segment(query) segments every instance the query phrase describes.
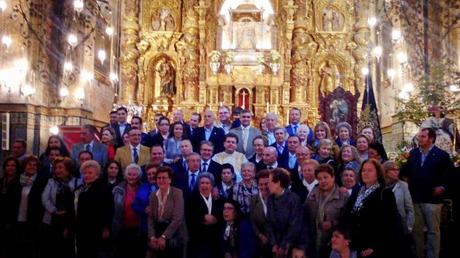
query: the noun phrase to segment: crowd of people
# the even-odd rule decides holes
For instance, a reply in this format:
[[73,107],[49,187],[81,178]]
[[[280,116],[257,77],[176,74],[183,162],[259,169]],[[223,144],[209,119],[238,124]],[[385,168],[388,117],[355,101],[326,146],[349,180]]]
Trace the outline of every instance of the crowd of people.
[[247,110],[232,112],[227,106],[220,106],[217,114],[210,110],[191,114],[188,124],[181,110],[174,110],[172,120],[161,114],[155,114],[155,129],[144,133],[142,117],[133,116],[128,124],[127,108],[121,107],[110,113],[110,123],[100,130],[91,125],[82,125],[80,139],[69,151],[60,136],[50,136],[45,150],[39,157],[25,154],[26,143],[20,139],[14,142],[11,155],[3,163],[3,176],[0,182],[0,257],[75,257],[82,258],[105,257],[132,257],[247,258],[272,257],[349,258],[358,257],[381,258],[397,257],[438,258],[440,251],[440,227],[442,200],[446,195],[454,166],[448,154],[434,145],[436,134],[432,128],[422,128],[417,136],[419,146],[411,151],[407,162],[401,167],[388,159],[383,145],[375,140],[374,133],[370,126],[354,133],[350,124],[343,122],[336,125],[334,138],[328,124],[320,121],[312,128],[302,123],[300,109],[290,109],[288,126],[281,126],[276,114],[268,112],[257,127],[253,125],[253,114]]

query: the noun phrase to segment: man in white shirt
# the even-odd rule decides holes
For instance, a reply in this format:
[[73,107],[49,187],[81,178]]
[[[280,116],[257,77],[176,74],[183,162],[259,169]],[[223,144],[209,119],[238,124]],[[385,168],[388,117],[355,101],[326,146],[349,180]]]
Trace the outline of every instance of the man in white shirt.
[[141,166],[147,164],[150,158],[150,149],[147,147],[140,144],[141,140],[141,130],[135,128],[131,128],[128,133],[130,142],[128,146],[125,146],[117,149],[114,159],[119,162],[124,170],[129,164],[135,163]]
[[278,119],[277,115],[275,113],[269,112],[271,113],[267,113],[265,117],[265,125],[267,129],[266,131],[265,131],[261,133],[266,137],[268,141],[268,145],[272,145],[276,141],[274,131],[277,125]]
[[237,178],[237,182],[240,182],[242,180],[240,170],[241,172],[241,165],[244,163],[249,162],[244,155],[236,150],[238,142],[238,138],[234,133],[230,133],[225,136],[224,145],[224,151],[216,154],[212,159],[216,162],[222,165],[226,163],[230,164],[234,167]]

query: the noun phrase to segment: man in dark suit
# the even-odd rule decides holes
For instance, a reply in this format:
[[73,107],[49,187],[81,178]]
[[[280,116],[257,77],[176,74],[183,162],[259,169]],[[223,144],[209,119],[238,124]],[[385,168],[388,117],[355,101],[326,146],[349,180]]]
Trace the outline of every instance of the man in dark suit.
[[[297,134],[297,130],[300,124],[301,118],[301,112],[299,108],[294,107],[294,108],[291,109],[289,113],[289,125],[287,126],[286,127],[287,132],[290,136],[295,135]],[[309,129],[309,133],[307,138],[307,142],[311,142],[312,141],[314,136],[313,133],[313,129],[312,131],[310,127]]]
[[256,165],[256,169],[257,171],[257,167],[260,166],[261,163],[263,163],[263,152],[264,148],[268,146],[268,143],[267,138],[264,137],[260,135],[260,136],[255,137],[252,142],[253,147],[254,149],[254,153],[252,157],[248,159],[248,160]]
[[198,129],[202,119],[200,114],[196,112],[195,112],[193,113],[192,113],[189,120],[190,130],[190,138],[194,139],[193,138],[195,134],[197,129]]
[[271,146],[264,148],[263,155],[263,162],[259,163],[258,167],[256,164],[256,170],[257,172],[264,169],[268,169],[271,170],[279,167],[277,160],[278,156],[276,155],[278,155],[275,147]]
[[200,171],[203,172],[208,172],[212,174],[214,176],[215,180],[215,185],[220,184],[221,180],[221,171],[222,169],[220,164],[212,160],[213,150],[214,146],[212,142],[208,141],[203,141],[202,140],[200,149],[201,161],[201,166]]
[[93,156],[93,160],[97,161],[102,167],[106,164],[107,160],[107,146],[101,143],[96,140],[95,135],[97,131],[96,127],[92,125],[84,125],[81,129],[80,136],[81,142],[73,145],[71,153],[71,158],[74,160],[75,164],[79,164],[78,159],[79,153],[82,151],[87,151],[91,152]]
[[[414,204],[415,222],[413,231],[417,253],[418,257],[424,257],[424,249],[426,249],[427,257],[439,257],[440,247],[440,221],[443,198],[447,189],[448,179],[454,168],[453,164],[448,153],[435,146],[436,134],[435,130],[431,128],[423,128],[417,135],[419,148],[413,149],[405,165],[401,169],[401,176],[407,178],[412,199]],[[427,245],[424,244],[424,226],[428,231]]]
[[183,140],[182,140],[179,147],[180,149],[181,154],[181,158],[179,159],[175,162],[171,164],[171,168],[172,168],[175,174],[180,174],[186,172],[188,169],[188,162],[187,160],[189,155],[193,153],[193,150],[192,145],[190,140],[186,139],[185,139]]
[[149,134],[144,132],[143,129],[143,121],[141,117],[137,116],[133,116],[131,119],[131,128],[135,128],[140,130],[141,132],[141,143],[142,145],[150,148],[153,144],[153,143]]
[[210,110],[205,110],[203,117],[204,122],[204,126],[193,131],[195,131],[193,139],[193,148],[195,152],[199,152],[200,148],[201,141],[205,140],[213,143],[214,147],[214,153],[218,153],[224,150],[223,144],[225,136],[225,133],[223,129],[218,127],[214,126],[215,117],[214,113]]
[[275,138],[276,142],[269,146],[275,147],[277,151],[278,160],[283,160],[288,158],[287,138],[287,132],[285,128],[279,127],[275,129]]
[[118,123],[114,124],[113,127],[115,131],[116,135],[116,148],[124,146],[123,137],[124,134],[129,130],[131,126],[127,121],[127,116],[128,112],[126,108],[122,106],[117,109]]
[[296,149],[300,146],[300,139],[298,136],[294,135],[295,136],[289,136],[287,140],[288,152],[288,154],[278,159],[279,165],[279,166],[288,170],[292,171],[299,167],[298,166],[296,153]]
[[187,165],[188,169],[184,171],[175,174],[173,185],[174,186],[182,190],[184,197],[185,201],[189,200],[192,193],[198,190],[197,180],[200,172],[200,165],[201,157],[198,153],[193,153],[187,156]]

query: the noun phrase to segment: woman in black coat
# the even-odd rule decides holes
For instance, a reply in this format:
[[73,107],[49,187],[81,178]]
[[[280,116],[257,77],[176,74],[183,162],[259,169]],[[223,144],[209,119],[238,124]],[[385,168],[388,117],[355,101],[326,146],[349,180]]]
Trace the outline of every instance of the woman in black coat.
[[222,213],[222,206],[220,201],[212,199],[212,190],[214,183],[214,179],[213,175],[207,172],[204,172],[199,174],[197,181],[199,192],[194,192],[187,205],[186,206],[186,223],[188,227],[189,238],[188,251],[188,257],[212,258],[219,257],[219,222],[221,221]]
[[385,189],[383,169],[378,161],[373,159],[369,159],[362,163],[359,175],[362,185],[359,191],[353,193],[348,202],[341,222],[351,226],[352,230],[352,238],[356,249],[361,257],[377,258],[398,257],[401,253],[395,247],[397,243],[397,238],[402,235],[395,198],[391,189]]
[[83,163],[81,167],[83,181],[83,185],[75,191],[76,209],[76,235],[77,257],[82,258],[94,258],[97,254],[101,252],[107,241],[110,235],[110,229],[112,225],[113,209],[114,209],[113,198],[107,183],[100,178],[101,170],[100,165],[95,161],[91,160]]

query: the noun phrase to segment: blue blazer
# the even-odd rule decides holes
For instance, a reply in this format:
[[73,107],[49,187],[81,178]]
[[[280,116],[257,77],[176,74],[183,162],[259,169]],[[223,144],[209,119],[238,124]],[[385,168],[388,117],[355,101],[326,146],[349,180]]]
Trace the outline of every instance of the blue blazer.
[[[224,149],[223,144],[225,136],[225,131],[221,128],[214,126],[210,136],[209,139],[214,145],[214,149],[213,153],[215,154],[223,151]],[[195,128],[193,136],[192,141],[194,152],[200,153],[199,152],[201,142],[202,141],[206,139],[205,135],[205,131],[204,127],[200,127],[196,129]]]
[[[108,157],[107,152],[107,146],[103,144],[96,141],[94,141],[93,144],[92,151],[91,151],[93,155],[93,160],[97,161],[103,168],[107,162]],[[71,157],[74,160],[75,164],[78,164],[78,157],[80,152],[85,150],[85,144],[81,143],[77,143],[72,146]]]
[[433,145],[422,166],[422,157],[420,149],[418,148],[412,150],[408,159],[401,169],[401,176],[408,178],[409,189],[414,203],[441,203],[444,196],[438,196],[436,197],[432,195],[433,189],[434,187],[443,186],[447,191],[448,180],[455,169],[448,153]]

